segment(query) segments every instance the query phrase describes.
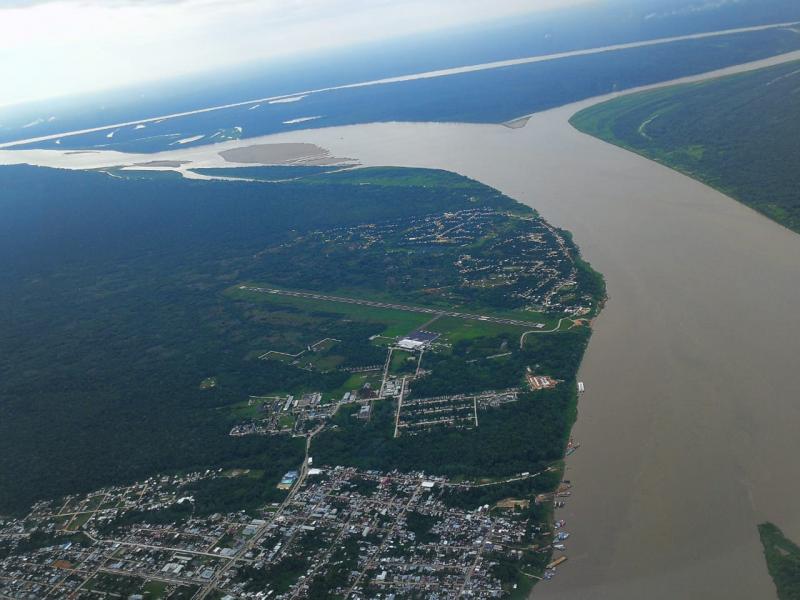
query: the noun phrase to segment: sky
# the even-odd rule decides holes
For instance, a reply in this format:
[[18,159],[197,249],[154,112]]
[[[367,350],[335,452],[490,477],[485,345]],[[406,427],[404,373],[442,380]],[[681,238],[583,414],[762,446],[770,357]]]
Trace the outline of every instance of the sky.
[[321,50],[484,22],[595,1],[583,0],[0,0],[0,105],[113,88],[144,81],[151,81],[264,59],[317,52]]

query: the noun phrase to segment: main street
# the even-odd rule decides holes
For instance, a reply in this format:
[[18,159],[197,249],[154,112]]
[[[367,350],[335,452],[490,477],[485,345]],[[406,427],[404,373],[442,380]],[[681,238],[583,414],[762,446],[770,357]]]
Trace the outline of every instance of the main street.
[[213,592],[225,573],[238,562],[261,541],[268,528],[283,512],[291,502],[295,494],[302,486],[308,474],[309,468],[308,461],[313,437],[323,429],[322,424],[306,435],[305,455],[300,470],[299,477],[278,509],[273,515],[271,520],[259,527],[250,541],[241,548],[215,575],[195,596],[195,600],[202,600],[206,598]]

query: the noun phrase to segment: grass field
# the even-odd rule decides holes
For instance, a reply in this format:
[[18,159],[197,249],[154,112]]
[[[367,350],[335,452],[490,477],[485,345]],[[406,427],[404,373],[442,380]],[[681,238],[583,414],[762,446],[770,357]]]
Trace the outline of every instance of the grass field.
[[226,469],[222,474],[222,476],[227,477],[246,477],[249,479],[258,480],[264,475],[264,471],[260,469]]
[[166,592],[168,585],[166,582],[160,581],[151,581],[146,583],[143,590],[143,594],[145,598],[156,599],[164,598],[166,596]]
[[287,414],[285,414],[280,417],[279,421],[279,425],[282,427],[289,428],[294,426],[295,420],[294,416]]
[[92,512],[86,512],[76,515],[66,528],[69,531],[77,531],[88,521],[92,514]]
[[372,371],[370,372],[354,373],[348,378],[346,382],[337,389],[323,394],[323,402],[330,400],[340,400],[345,393],[361,389],[368,383],[373,390],[379,390],[381,386],[382,371]]
[[416,367],[416,361],[414,353],[398,350],[394,350],[392,354],[392,358],[390,366],[390,373],[398,375],[413,373]]
[[248,400],[244,400],[230,407],[230,413],[235,420],[241,420],[256,419],[262,414],[260,408],[264,403],[260,401],[255,401],[251,404],[249,404],[249,398]]
[[[505,331],[522,333],[526,327],[514,326],[454,317],[442,317],[427,325],[435,315],[428,313],[419,313],[397,309],[389,309],[324,300],[286,296],[241,290],[238,285],[225,292],[229,297],[244,300],[296,307],[308,313],[321,312],[333,313],[359,320],[385,324],[387,328],[381,334],[388,337],[405,335],[425,325],[426,329],[450,336],[455,336],[453,341],[486,335],[494,335]],[[545,323],[545,330],[554,327],[560,316],[527,311],[497,310],[479,312],[475,309],[464,309],[464,312],[531,322],[531,330],[538,323]],[[338,291],[329,295],[344,297],[362,297],[355,293],[346,291]],[[382,302],[395,302],[390,298],[382,298],[371,296],[367,299]],[[278,287],[265,284],[263,287]],[[425,308],[440,308],[434,305]]]
[[703,182],[742,202],[796,232],[800,232],[800,106],[796,99],[800,86],[800,62],[791,62],[778,66],[699,83],[677,86],[625,96],[581,111],[570,122],[579,130],[657,161]]
[[309,313],[320,312],[334,313],[348,318],[383,324],[387,326],[382,335],[393,337],[407,334],[416,329],[431,319],[431,315],[406,311],[379,308],[335,302],[269,294],[239,290],[238,286],[226,292],[232,298],[244,299],[253,302],[260,302],[278,305],[295,307]]
[[519,335],[530,328],[479,321],[469,321],[452,317],[441,317],[425,328],[430,331],[441,334],[439,341],[446,343],[455,343],[462,340],[467,340],[489,336],[495,336],[504,333]]
[[[400,310],[377,308],[330,301],[276,295],[240,290],[237,285],[226,292],[230,297],[278,306],[290,306],[301,310],[310,315],[322,312],[340,315],[342,319],[379,323],[385,326],[379,337],[373,340],[372,344],[389,346],[393,338],[400,337],[420,328],[440,334],[439,343],[450,345],[479,338],[503,335],[510,335],[512,339],[518,339],[525,331],[539,331],[533,324],[537,322],[545,323],[543,330],[551,330],[558,322],[555,317],[535,314],[536,320],[529,326],[520,326],[443,316],[434,319],[433,315]],[[335,391],[324,394],[325,400],[341,397],[345,392],[360,388],[368,381],[375,386],[374,375],[360,373],[351,375],[347,382]],[[341,358],[336,355],[335,344],[330,353],[306,354],[316,369],[336,368]],[[242,417],[252,416],[253,407],[238,405],[234,413]],[[294,357],[275,354],[270,358],[289,363],[295,361]],[[393,372],[402,372],[396,358],[392,365]],[[567,320],[559,330],[568,330],[572,322]],[[509,317],[520,317],[510,311]],[[295,314],[294,319],[303,319]],[[300,361],[306,363],[305,356]]]
[[[445,316],[434,319],[432,315],[400,310],[387,309],[336,302],[244,291],[237,288],[230,289],[227,293],[232,297],[281,306],[291,306],[310,313],[323,312],[337,314],[343,318],[385,324],[381,337],[372,342],[378,345],[389,345],[391,339],[406,335],[413,331],[421,328],[441,335],[438,342],[451,345],[466,340],[508,334],[515,338],[527,331],[541,331],[534,327],[535,323],[545,323],[543,330],[551,330],[559,321],[553,316],[529,313],[537,318],[528,326],[519,326]],[[334,348],[334,356],[312,356],[315,367],[320,369],[336,367],[338,363]],[[333,398],[358,387],[349,382],[331,394],[325,393],[325,400]],[[565,319],[558,331],[564,331],[570,329],[571,321]],[[292,357],[276,355],[271,357],[285,362],[296,360]],[[519,313],[508,311],[508,318],[519,318]],[[363,378],[363,373],[357,376]]]

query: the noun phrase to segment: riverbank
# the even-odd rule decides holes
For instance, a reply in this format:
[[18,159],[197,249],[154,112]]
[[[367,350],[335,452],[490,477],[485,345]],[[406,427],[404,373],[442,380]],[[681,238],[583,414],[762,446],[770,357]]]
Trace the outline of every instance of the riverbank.
[[800,473],[794,457],[800,448],[794,434],[800,422],[789,375],[797,366],[793,351],[800,327],[784,318],[799,301],[800,238],[723,195],[673,171],[573,130],[567,122],[579,107],[573,106],[532,116],[525,128],[515,130],[490,126],[419,124],[383,124],[315,131],[296,136],[369,164],[393,164],[444,168],[474,177],[536,208],[546,219],[573,232],[585,255],[606,276],[610,299],[597,323],[580,375],[588,384],[574,432],[584,448],[567,459],[567,476],[576,488],[562,515],[570,522],[569,561],[554,580],[536,587],[536,598],[770,598],[775,592],[763,562],[756,524],[768,517],[782,523],[789,536],[798,537],[800,526],[793,499]]
[[582,110],[570,120],[576,129],[656,161],[696,179],[740,201],[800,234],[800,208],[797,204],[797,190],[800,184],[800,155],[794,150],[798,132],[798,104],[789,101],[795,92],[800,62],[791,62],[747,73],[700,83],[677,86],[626,96]]
[[[579,377],[588,383],[574,431],[583,448],[567,459],[567,475],[575,490],[562,516],[570,522],[569,560],[554,580],[536,587],[536,598],[717,598],[774,598],[775,592],[764,563],[756,525],[766,519],[779,523],[788,537],[800,540],[800,516],[795,508],[800,478],[798,429],[800,416],[793,379],[800,322],[789,318],[800,301],[800,237],[729,198],[670,169],[575,131],[567,122],[576,111],[605,97],[532,115],[523,129],[484,125],[389,123],[315,130],[264,138],[260,141],[314,143],[335,155],[352,157],[364,164],[441,168],[468,175],[534,207],[551,223],[571,231],[586,257],[605,276],[610,298],[597,322]],[[201,160],[214,162],[214,147],[208,147]]]

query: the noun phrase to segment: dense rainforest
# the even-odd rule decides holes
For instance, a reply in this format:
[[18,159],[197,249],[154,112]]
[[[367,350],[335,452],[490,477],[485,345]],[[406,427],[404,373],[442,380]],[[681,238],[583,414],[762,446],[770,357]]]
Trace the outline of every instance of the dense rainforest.
[[795,231],[800,232],[800,106],[796,100],[800,75],[800,62],[794,61],[785,64],[694,84],[676,86],[627,96],[588,108],[573,117],[572,124],[580,130],[658,161],[714,187]]
[[[383,169],[324,175],[286,183],[221,182],[11,166],[0,168],[0,329],[0,513],[25,511],[34,500],[88,491],[107,484],[129,482],[158,473],[221,467],[253,468],[262,474],[254,485],[272,488],[282,473],[302,460],[304,441],[286,436],[233,438],[227,434],[236,418],[230,409],[255,394],[335,389],[344,383],[348,373],[305,369],[273,360],[256,359],[267,348],[301,349],[323,337],[335,338],[352,365],[373,363],[382,354],[362,342],[385,328],[381,323],[287,305],[258,302],[229,292],[236,284],[290,271],[292,252],[264,255],[264,249],[279,247],[317,231],[481,207],[499,210],[523,210],[514,201],[479,183],[451,174],[433,171]],[[532,430],[546,442],[507,466],[555,458],[571,421],[574,400],[566,387],[531,402],[519,402],[524,418],[514,419],[514,409],[506,409],[477,434],[436,437],[434,456],[454,456],[476,440],[502,449],[510,423],[522,446]],[[566,380],[573,378],[588,332],[564,335],[562,344],[543,340],[525,346],[531,360],[559,362]],[[496,371],[468,370],[445,356],[423,385],[435,389],[450,372],[466,387],[480,387],[500,377],[519,381],[523,362]],[[266,498],[236,484],[232,493],[205,493],[209,510],[233,510],[237,496],[245,506]],[[343,449],[339,437],[321,444],[330,459],[362,463],[364,448]],[[380,461],[410,468],[423,458],[404,441]],[[497,455],[492,461],[474,462],[469,471],[496,467]],[[450,458],[448,472],[467,463]],[[426,459],[418,467],[433,469],[437,465]],[[453,356],[469,349],[458,346]]]

